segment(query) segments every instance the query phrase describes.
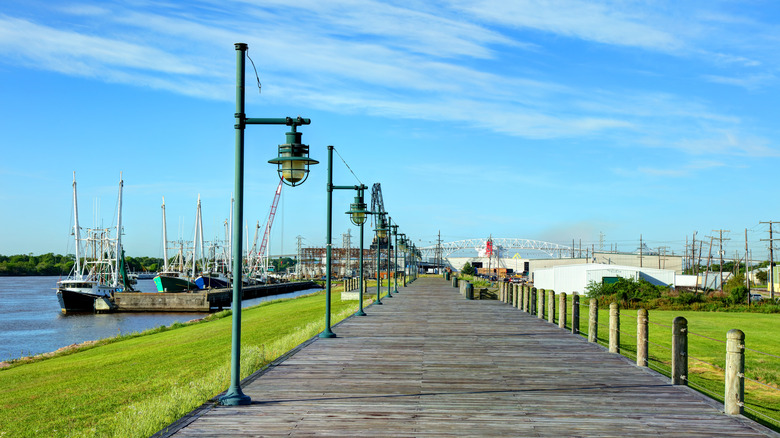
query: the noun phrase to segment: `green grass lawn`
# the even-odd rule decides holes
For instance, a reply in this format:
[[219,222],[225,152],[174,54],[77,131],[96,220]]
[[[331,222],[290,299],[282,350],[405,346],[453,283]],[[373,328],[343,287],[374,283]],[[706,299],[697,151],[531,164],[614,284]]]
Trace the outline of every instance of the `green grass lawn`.
[[[230,344],[232,317],[223,317],[110,343],[47,359],[19,365],[0,371],[0,437],[79,436],[148,436],[225,390],[229,385]],[[321,292],[300,298],[268,302],[242,311],[242,379],[324,329],[325,295]],[[358,306],[357,301],[341,301],[337,292],[332,297],[332,324],[354,313]]]
[[[726,333],[732,329],[741,329],[745,334],[745,376],[763,384],[745,380],[745,415],[780,431],[780,357],[780,343],[775,332],[780,320],[780,315],[775,314],[719,312],[674,311],[650,310],[649,315],[649,351],[650,367],[668,376],[671,365],[672,322],[676,316],[686,317],[688,325],[689,386],[702,392],[719,401],[723,401]],[[620,341],[621,353],[632,359],[636,359],[636,310],[621,310]],[[600,344],[607,346],[609,335],[609,309],[599,309],[598,323],[598,338]],[[580,297],[580,333],[587,338],[588,331],[588,299]],[[571,297],[568,298],[567,327],[571,327]],[[751,350],[767,353],[766,355]]]

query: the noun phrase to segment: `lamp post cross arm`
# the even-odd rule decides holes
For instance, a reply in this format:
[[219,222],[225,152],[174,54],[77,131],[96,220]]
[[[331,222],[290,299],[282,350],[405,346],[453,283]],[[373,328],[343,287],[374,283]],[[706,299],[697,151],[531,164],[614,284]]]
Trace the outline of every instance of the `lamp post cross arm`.
[[295,127],[303,125],[308,125],[312,122],[309,118],[305,118],[299,117],[295,118],[289,117],[283,118],[244,118],[244,122],[247,124],[270,125],[285,125]]
[[332,185],[331,183],[330,188],[333,190],[341,189],[342,190],[359,190],[364,189],[367,187],[363,185],[359,186],[357,185],[351,186],[346,186]]

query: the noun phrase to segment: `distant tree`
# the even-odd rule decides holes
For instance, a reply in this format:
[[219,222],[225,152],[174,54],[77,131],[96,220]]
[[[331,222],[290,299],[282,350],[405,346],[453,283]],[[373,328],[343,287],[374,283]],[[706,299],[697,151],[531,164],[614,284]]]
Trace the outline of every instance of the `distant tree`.
[[759,271],[757,272],[756,273],[756,277],[758,281],[762,284],[766,284],[768,280],[768,272],[766,271]]
[[475,275],[476,271],[476,269],[469,263],[471,262],[466,262],[466,264],[462,267],[461,272],[462,273],[466,275]]

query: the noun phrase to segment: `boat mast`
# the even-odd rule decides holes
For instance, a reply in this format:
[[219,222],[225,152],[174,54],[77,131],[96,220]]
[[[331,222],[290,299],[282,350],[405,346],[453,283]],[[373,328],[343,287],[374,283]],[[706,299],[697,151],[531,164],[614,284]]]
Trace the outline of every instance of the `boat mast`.
[[206,258],[204,240],[202,220],[202,214],[200,200],[200,196],[199,194],[198,213],[198,224],[200,235],[200,248],[201,270],[206,272],[206,267],[205,262]]
[[[200,194],[198,194],[198,198],[196,214],[195,234],[193,242],[192,257],[192,272],[191,276],[194,280],[197,275],[196,265],[198,260],[198,255],[199,229],[199,222],[201,209],[201,205]],[[201,249],[201,257],[202,255],[202,247]]]
[[121,252],[122,216],[122,193],[123,185],[122,172],[120,172],[118,207],[117,232],[115,254],[116,259],[114,272],[113,273],[113,284],[117,285],[119,281],[118,277],[120,270],[121,256]]
[[162,215],[163,237],[163,251],[164,263],[163,272],[169,272],[168,256],[167,247],[167,231],[166,216],[164,196],[162,198]]
[[78,216],[78,211],[76,183],[75,174],[75,170],[73,173],[73,185],[72,183],[73,191],[74,215],[74,225],[75,247],[75,255],[76,259],[75,262],[76,270],[75,270],[77,278],[81,279],[82,272],[80,254],[80,232]]

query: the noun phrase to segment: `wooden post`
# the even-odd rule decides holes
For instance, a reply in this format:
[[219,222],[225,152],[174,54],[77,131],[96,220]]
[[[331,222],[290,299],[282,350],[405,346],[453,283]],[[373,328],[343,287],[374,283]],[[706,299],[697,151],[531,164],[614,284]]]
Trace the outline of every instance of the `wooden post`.
[[683,317],[676,317],[673,321],[672,358],[671,381],[672,385],[687,385],[688,362],[687,359],[687,320]]
[[725,374],[725,385],[724,408],[726,415],[741,415],[743,412],[744,400],[744,341],[745,335],[741,330],[733,329],[727,333]]
[[591,299],[589,305],[589,321],[588,342],[597,342],[598,336],[598,308],[596,299]]
[[540,289],[538,290],[537,301],[537,317],[540,319],[544,319],[544,307],[545,295],[545,291],[544,289]]
[[528,311],[528,305],[527,307],[528,298],[530,294],[530,288],[526,285],[524,284],[520,287],[522,287],[522,310],[526,312]]
[[577,292],[573,292],[572,297],[572,323],[571,328],[572,334],[579,334],[580,332],[579,325],[580,327],[580,309],[579,296]]
[[638,309],[637,314],[637,366],[642,367],[648,367],[648,362],[649,334],[648,325],[649,321],[647,309]]
[[520,294],[521,286],[518,284],[513,285],[515,293],[515,298],[514,307],[519,309],[520,305]]
[[609,351],[613,353],[620,353],[620,334],[619,330],[620,326],[619,311],[619,307],[617,302],[610,303],[610,309],[609,316],[610,314],[609,325]]
[[555,309],[555,295],[554,290],[549,290],[547,298],[547,321],[552,324],[554,323]]
[[536,287],[532,287],[530,296],[529,301],[529,313],[533,316],[536,312],[536,308],[535,310],[536,304],[537,291]]
[[558,322],[558,327],[565,330],[565,326],[567,314],[567,295],[564,291],[559,294],[559,303]]

